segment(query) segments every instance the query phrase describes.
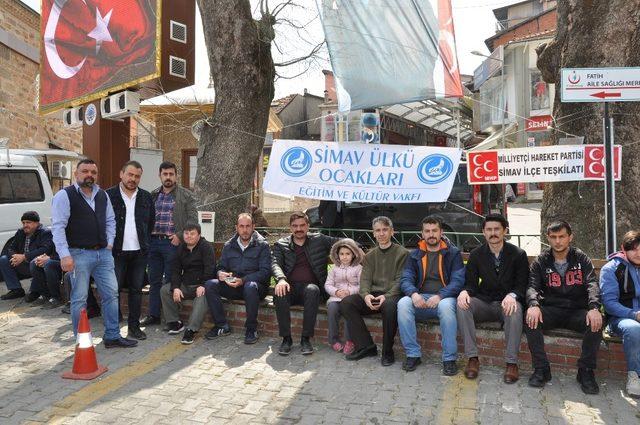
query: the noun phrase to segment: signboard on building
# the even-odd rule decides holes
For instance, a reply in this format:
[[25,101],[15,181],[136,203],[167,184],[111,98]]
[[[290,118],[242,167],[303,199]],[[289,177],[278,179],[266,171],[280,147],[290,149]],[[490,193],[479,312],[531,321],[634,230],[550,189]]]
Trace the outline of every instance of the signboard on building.
[[[603,180],[605,171],[604,154],[604,149],[602,145],[573,145],[561,146],[550,146],[507,149],[473,152],[467,152],[468,180],[470,184],[490,184],[577,181],[586,180]],[[616,180],[621,180],[621,146],[616,144],[614,152],[614,176]]]
[[525,132],[537,132],[548,131],[548,128],[553,126],[553,120],[552,116],[548,115],[542,115],[538,116],[533,116],[525,120]]
[[447,200],[458,172],[461,150],[456,148],[349,143],[319,143],[315,141],[279,140],[274,144],[264,183],[264,190],[269,193],[300,196],[308,198],[353,202],[388,203],[443,202]]
[[561,102],[596,102],[629,101],[640,101],[640,68],[627,67],[627,68],[562,68]]
[[60,109],[85,103],[105,96],[110,92],[117,91],[160,76],[160,0],[106,0],[95,3],[76,0],[43,0],[41,18],[41,44],[40,92],[39,99],[41,112],[46,113]]

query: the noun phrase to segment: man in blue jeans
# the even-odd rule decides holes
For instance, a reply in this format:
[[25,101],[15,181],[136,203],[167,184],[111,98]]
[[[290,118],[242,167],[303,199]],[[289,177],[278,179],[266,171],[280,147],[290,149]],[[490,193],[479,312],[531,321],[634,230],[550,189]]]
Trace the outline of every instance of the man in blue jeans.
[[465,271],[460,251],[447,239],[443,237],[443,229],[441,219],[430,215],[422,221],[422,239],[418,244],[418,248],[409,255],[400,283],[401,289],[405,296],[398,302],[398,323],[401,340],[406,353],[403,369],[412,372],[421,362],[421,351],[417,339],[416,321],[424,321],[435,318],[439,319],[441,329],[443,370],[444,375],[451,376],[457,374],[457,329],[456,306],[457,297],[464,285]]
[[640,394],[640,259],[640,231],[629,231],[623,236],[622,245],[622,250],[610,256],[610,260],[600,271],[600,286],[602,299],[609,321],[609,326],[612,333],[621,336],[623,340],[623,345],[628,371],[626,389],[629,396],[639,398]]
[[74,175],[75,183],[56,193],[52,203],[52,226],[53,240],[60,259],[62,271],[70,273],[71,285],[71,311],[74,333],[77,333],[81,310],[86,307],[90,277],[94,277],[101,300],[105,331],[103,340],[106,348],[119,347],[131,347],[137,345],[137,341],[121,337],[118,322],[118,286],[114,270],[114,259],[111,251],[115,236],[115,220],[113,208],[107,194],[95,184],[98,174],[97,164],[92,159],[84,159],[78,162]]
[[254,344],[258,341],[257,326],[257,321],[259,302],[266,296],[269,287],[271,272],[271,255],[268,242],[256,231],[251,214],[243,213],[238,216],[236,227],[236,234],[224,245],[218,266],[217,279],[208,280],[205,284],[207,302],[214,319],[215,325],[204,337],[210,339],[228,335],[230,331],[225,315],[221,297],[245,300],[246,315],[244,344]]

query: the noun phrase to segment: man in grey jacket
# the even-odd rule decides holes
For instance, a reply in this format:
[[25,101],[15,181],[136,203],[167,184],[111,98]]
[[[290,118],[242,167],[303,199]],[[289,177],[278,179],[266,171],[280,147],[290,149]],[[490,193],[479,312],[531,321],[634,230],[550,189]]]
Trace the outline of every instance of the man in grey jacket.
[[191,191],[177,184],[176,164],[164,161],[159,167],[159,175],[162,185],[151,192],[155,208],[155,223],[151,233],[148,261],[148,267],[150,287],[148,315],[140,321],[140,326],[148,326],[160,323],[160,317],[161,303],[160,292],[163,282],[163,278],[168,279],[171,275],[178,245],[181,243],[183,231],[186,223],[197,223],[196,199]]

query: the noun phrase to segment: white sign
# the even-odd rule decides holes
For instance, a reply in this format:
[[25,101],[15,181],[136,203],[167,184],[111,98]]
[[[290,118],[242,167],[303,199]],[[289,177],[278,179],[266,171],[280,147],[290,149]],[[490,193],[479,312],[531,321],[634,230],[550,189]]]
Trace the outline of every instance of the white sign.
[[84,116],[84,120],[87,125],[90,126],[94,124],[97,118],[97,109],[95,105],[96,104],[91,103],[87,105]]
[[[467,152],[468,180],[470,184],[482,184],[525,183],[592,180],[603,180],[605,171],[604,152],[604,145],[569,145],[563,146],[550,146],[507,149],[471,152]],[[614,176],[616,180],[621,180],[621,146],[617,145],[614,149]]]
[[264,181],[264,190],[269,193],[299,196],[309,198],[353,202],[391,203],[443,202],[447,200],[458,172],[461,150],[455,148],[389,145],[381,145],[288,140],[275,140],[273,146],[268,168]]
[[640,68],[627,68],[562,68],[561,102],[603,102],[626,101],[640,101]]

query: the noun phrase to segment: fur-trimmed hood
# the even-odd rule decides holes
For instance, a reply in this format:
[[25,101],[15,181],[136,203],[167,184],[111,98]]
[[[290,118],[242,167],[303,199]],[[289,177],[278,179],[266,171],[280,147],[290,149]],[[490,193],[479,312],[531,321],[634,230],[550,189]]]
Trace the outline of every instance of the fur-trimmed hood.
[[364,252],[357,244],[353,239],[345,238],[341,239],[332,246],[330,253],[330,257],[333,263],[338,266],[340,265],[340,260],[338,254],[339,248],[345,247],[351,250],[354,255],[354,259],[352,262],[351,266],[355,266],[361,264],[364,258]]

